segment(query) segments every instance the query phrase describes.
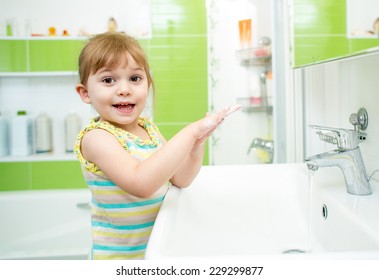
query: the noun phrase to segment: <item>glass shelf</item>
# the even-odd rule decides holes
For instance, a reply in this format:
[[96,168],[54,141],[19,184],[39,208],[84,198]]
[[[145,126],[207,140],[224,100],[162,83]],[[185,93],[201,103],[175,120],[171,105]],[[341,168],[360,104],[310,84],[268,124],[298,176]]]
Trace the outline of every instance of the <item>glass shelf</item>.
[[257,47],[238,50],[236,53],[241,65],[246,66],[262,65],[266,65],[271,63],[271,50],[269,46],[264,46],[262,47]]
[[[263,97],[258,98],[248,97],[239,97],[241,98],[237,98],[237,103],[242,105],[242,111],[247,113],[254,112],[266,112],[270,114],[272,113],[273,108],[271,104],[270,103],[272,98],[271,97],[267,97],[267,102],[266,100],[265,102]],[[269,103],[267,104],[264,103]]]

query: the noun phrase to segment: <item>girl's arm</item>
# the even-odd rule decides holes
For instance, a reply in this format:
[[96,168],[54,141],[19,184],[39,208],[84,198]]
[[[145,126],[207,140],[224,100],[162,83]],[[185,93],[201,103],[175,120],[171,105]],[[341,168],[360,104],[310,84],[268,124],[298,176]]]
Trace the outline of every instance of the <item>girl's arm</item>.
[[[205,144],[204,141],[196,140],[191,151],[185,158],[181,163],[177,171],[174,175],[170,180],[171,183],[178,187],[183,188],[188,187],[192,182],[200,170],[202,164],[204,153]],[[166,141],[161,134],[161,138],[165,146]]]
[[188,187],[196,177],[202,165],[206,140],[221,123],[215,127],[200,139],[195,142],[190,153],[189,154],[182,163],[178,170],[171,179],[170,182],[176,186],[182,188]]
[[225,110],[213,115],[208,115],[204,118],[183,128],[160,149],[148,158],[146,160],[140,161],[134,158],[122,147],[114,136],[105,130],[99,129],[92,130],[85,134],[82,140],[81,151],[85,159],[97,165],[111,181],[130,194],[139,197],[148,197],[153,194],[170,179],[182,186],[188,185],[196,175],[201,165],[202,156],[204,147],[204,142],[211,134],[222,122],[227,115],[235,111]]
[[222,121],[225,116],[225,112],[221,112],[207,117],[189,125],[181,130],[160,149],[148,158],[146,160],[140,161],[134,158],[122,147],[114,136],[105,130],[99,129],[92,130],[85,134],[82,140],[81,151],[85,159],[97,165],[111,181],[132,195],[139,197],[149,197],[176,174],[183,162],[189,157],[194,146],[198,140],[204,141],[204,138],[209,136],[210,131],[213,131]]

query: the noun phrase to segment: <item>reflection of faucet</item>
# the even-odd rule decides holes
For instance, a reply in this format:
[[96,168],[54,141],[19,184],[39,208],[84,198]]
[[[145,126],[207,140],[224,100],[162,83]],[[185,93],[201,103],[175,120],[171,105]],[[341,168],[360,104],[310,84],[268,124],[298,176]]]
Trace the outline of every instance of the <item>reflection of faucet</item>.
[[256,150],[258,150],[262,152],[261,155],[261,160],[266,163],[272,163],[273,160],[274,144],[272,140],[270,140],[259,138],[254,138],[248,150],[247,154],[249,154],[251,149]]
[[350,122],[355,126],[354,130],[332,128],[328,127],[315,126],[311,126],[311,128],[317,129],[321,140],[337,145],[338,149],[328,152],[316,155],[306,159],[307,163],[308,169],[314,171],[321,167],[325,167],[338,166],[343,172],[348,193],[356,195],[368,195],[372,193],[365,167],[359,146],[360,142],[366,139],[366,134],[360,131],[367,129],[368,120],[367,111],[362,107],[357,114],[353,114],[350,118]]

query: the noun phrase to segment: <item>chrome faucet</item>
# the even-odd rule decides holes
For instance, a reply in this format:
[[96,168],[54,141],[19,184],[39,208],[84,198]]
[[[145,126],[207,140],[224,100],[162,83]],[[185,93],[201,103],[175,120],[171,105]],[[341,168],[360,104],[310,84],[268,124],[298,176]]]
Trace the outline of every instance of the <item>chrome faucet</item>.
[[337,145],[338,149],[328,152],[319,154],[306,159],[308,169],[315,171],[320,167],[326,167],[337,166],[342,170],[346,184],[347,192],[354,195],[369,195],[372,193],[362,156],[359,146],[359,143],[366,139],[366,134],[361,131],[366,129],[368,124],[368,119],[367,112],[364,108],[360,108],[357,114],[352,114],[350,117],[350,121],[354,126],[354,130],[318,126],[312,125],[311,128],[319,130],[317,133],[322,141]]

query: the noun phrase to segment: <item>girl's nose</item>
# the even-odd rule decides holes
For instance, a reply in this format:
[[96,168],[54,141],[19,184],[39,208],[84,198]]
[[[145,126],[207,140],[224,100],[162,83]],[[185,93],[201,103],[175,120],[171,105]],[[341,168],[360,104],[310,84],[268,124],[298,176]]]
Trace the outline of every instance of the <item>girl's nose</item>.
[[126,84],[122,84],[124,85],[121,85],[117,92],[118,95],[123,96],[129,95],[132,94],[131,88]]

